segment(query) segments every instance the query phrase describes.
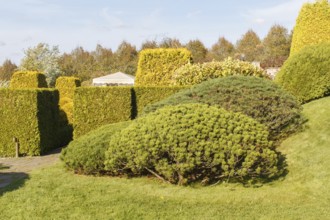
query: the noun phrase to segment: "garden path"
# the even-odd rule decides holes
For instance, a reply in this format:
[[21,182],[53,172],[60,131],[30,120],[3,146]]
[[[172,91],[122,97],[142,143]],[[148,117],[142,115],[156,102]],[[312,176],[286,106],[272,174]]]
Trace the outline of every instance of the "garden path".
[[61,149],[57,149],[44,156],[29,157],[11,158],[0,158],[0,189],[19,179],[26,178],[28,178],[28,174],[32,171],[36,169],[52,165],[53,164],[59,160],[59,157]]

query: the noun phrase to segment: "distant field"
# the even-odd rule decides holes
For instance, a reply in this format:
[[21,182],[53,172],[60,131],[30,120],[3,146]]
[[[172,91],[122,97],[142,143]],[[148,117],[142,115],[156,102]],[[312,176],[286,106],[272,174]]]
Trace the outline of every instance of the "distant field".
[[122,219],[330,219],[330,213],[330,112],[330,96],[310,103],[304,106],[304,113],[309,120],[308,127],[305,131],[290,138],[281,145],[280,150],[287,155],[287,159],[289,172],[285,178],[257,188],[247,188],[239,184],[223,184],[206,187],[183,187],[167,185],[152,178],[137,178],[133,179],[102,177],[79,176],[65,171],[61,164],[49,168],[35,171],[28,180],[23,180],[0,191],[0,219]]

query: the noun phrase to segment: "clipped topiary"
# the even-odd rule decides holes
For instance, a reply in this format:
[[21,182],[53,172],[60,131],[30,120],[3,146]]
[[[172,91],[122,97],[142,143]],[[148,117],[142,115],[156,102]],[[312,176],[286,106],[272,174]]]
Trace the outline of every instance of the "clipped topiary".
[[133,121],[131,125],[116,134],[111,138],[109,148],[106,153],[105,165],[109,172],[116,175],[125,173],[139,175],[149,172],[171,183],[185,184],[200,181],[204,183],[225,179],[245,179],[253,177],[272,177],[278,173],[277,165],[278,161],[276,152],[272,149],[272,142],[268,142],[268,133],[266,127],[252,119],[240,113],[233,113],[211,106],[199,104],[187,104],[175,106],[169,106]]
[[43,88],[48,88],[45,75],[36,71],[18,71],[13,74],[13,75],[10,82],[10,88],[15,89],[24,89]]
[[113,135],[129,125],[130,122],[122,122],[120,123],[110,124],[101,127],[86,134],[71,142],[67,147],[62,150],[60,158],[64,163],[68,169],[72,170],[76,173],[83,174],[100,174],[104,173],[104,154],[108,147],[110,141]]
[[239,76],[231,76],[222,78],[210,80],[179,92],[161,101],[147,106],[144,110],[144,114],[146,114],[168,105],[176,105],[186,103],[202,103],[210,105],[217,105],[227,110],[237,112],[241,112],[255,119],[259,122],[267,126],[270,133],[270,139],[275,140],[279,140],[287,136],[300,128],[303,120],[301,116],[301,107],[295,98],[283,90],[272,81],[255,77]]
[[162,49],[146,49],[141,51],[139,55],[138,67],[135,80],[135,85],[140,86],[164,86],[173,85],[174,83],[172,78],[175,70],[184,65],[191,62],[192,58],[191,52],[184,48],[178,49]]
[[297,19],[295,29],[294,27],[291,49],[290,56],[291,56],[298,52],[306,46],[308,46],[326,42],[330,44],[330,5],[328,0],[320,0],[313,3],[306,3],[302,8]]
[[198,84],[209,79],[219,78],[222,77],[234,75],[255,76],[259,77],[270,78],[263,70],[248,62],[233,59],[229,57],[225,60],[221,62],[216,62],[216,61],[199,64],[191,64],[189,63],[183,66],[176,70],[174,75],[174,79],[177,85],[193,85]]
[[275,80],[285,89],[297,97],[298,100],[303,103],[319,98],[330,95],[330,43],[321,44],[307,47],[303,49],[288,59],[283,66],[280,71],[276,76]]
[[74,89],[81,86],[81,82],[79,78],[73,77],[65,77],[61,76],[63,77],[59,77],[56,79],[56,83],[55,88],[59,90],[60,96],[60,98],[62,98],[66,97],[72,99],[73,99],[74,95]]

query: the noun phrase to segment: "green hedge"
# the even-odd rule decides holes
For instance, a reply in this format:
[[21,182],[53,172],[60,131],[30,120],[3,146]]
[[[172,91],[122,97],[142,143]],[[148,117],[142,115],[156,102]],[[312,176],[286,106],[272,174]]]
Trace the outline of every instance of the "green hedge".
[[326,0],[321,0],[314,3],[306,3],[302,8],[297,19],[296,24],[294,28],[291,47],[290,56],[294,55],[306,46],[315,45],[321,43],[330,43],[330,3]]
[[1,122],[0,131],[0,156],[15,156],[15,151],[13,137],[18,138],[20,143],[20,155],[30,155],[28,156],[40,155],[59,146],[59,139],[62,138],[57,136],[58,120],[59,115],[58,106],[58,99],[59,95],[57,90],[40,89],[32,90],[24,90],[0,89],[0,118]]
[[10,82],[10,88],[15,89],[24,89],[43,88],[48,88],[45,75],[36,71],[18,71],[13,74],[13,75]]
[[148,49],[140,51],[139,58],[138,67],[135,80],[135,85],[140,86],[165,86],[174,85],[173,77],[175,70],[184,65],[191,62],[192,59],[191,52],[184,48],[180,49],[164,49]]
[[74,139],[94,129],[106,124],[114,123],[128,120],[136,118],[139,113],[141,113],[145,106],[161,100],[187,87],[82,87],[76,89],[74,101]]
[[59,90],[60,95],[60,99],[64,98],[65,97],[72,99],[73,99],[74,95],[74,89],[81,86],[81,82],[79,78],[73,77],[59,77],[58,79],[57,77],[55,88]]
[[124,121],[130,120],[132,118],[131,107],[132,109],[131,87],[82,87],[75,90],[74,103],[74,139],[82,135],[103,125]]
[[142,113],[144,108],[148,105],[157,102],[170,96],[178,92],[183,89],[188,88],[188,87],[179,86],[175,86],[171,87],[159,86],[161,87],[134,87],[133,90],[133,106],[137,106],[133,110],[133,118],[137,117],[138,115]]

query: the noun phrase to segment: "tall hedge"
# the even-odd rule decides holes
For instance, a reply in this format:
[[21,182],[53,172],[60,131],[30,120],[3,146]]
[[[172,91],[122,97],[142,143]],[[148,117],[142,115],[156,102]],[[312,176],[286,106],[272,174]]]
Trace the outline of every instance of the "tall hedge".
[[77,88],[75,92],[74,101],[74,139],[82,135],[103,125],[113,123],[134,119],[137,115],[141,113],[145,106],[164,99],[186,87],[166,87],[161,87],[85,87]]
[[330,3],[326,0],[321,0],[314,3],[306,3],[302,8],[296,21],[296,25],[294,29],[292,42],[290,56],[300,51],[304,47],[309,45],[313,45],[326,42],[330,42]]
[[192,58],[191,52],[184,48],[180,49],[146,49],[141,51],[139,55],[138,67],[135,80],[135,85],[140,86],[163,86],[174,85],[173,78],[174,71],[183,65],[191,62]]
[[13,75],[10,82],[10,88],[15,89],[23,89],[42,88],[48,88],[45,75],[36,71],[18,71],[13,74]]
[[124,121],[130,120],[132,116],[131,107],[132,109],[131,87],[82,87],[76,89],[74,99],[74,139],[82,135],[103,125],[108,124]]
[[14,137],[18,138],[20,143],[20,149],[19,153],[22,155],[30,155],[28,156],[40,155],[59,146],[59,139],[62,138],[57,136],[58,120],[58,91],[45,89],[23,90],[0,89],[0,119],[1,123],[0,130],[0,156],[15,156],[15,149],[13,141]]
[[322,43],[324,44],[315,45],[306,47],[289,58],[284,64],[280,71],[276,76],[275,81],[279,83],[284,89],[288,91],[292,94],[297,97],[300,102],[303,103],[319,98],[330,95],[330,43]]
[[144,108],[148,105],[157,102],[170,96],[178,92],[183,89],[187,88],[189,87],[179,86],[161,86],[159,87],[134,87],[133,90],[133,94],[132,99],[133,107],[132,112],[133,110],[133,118],[137,117],[140,113],[142,113]]
[[55,88],[59,90],[60,95],[60,99],[66,97],[72,99],[73,99],[74,95],[74,89],[81,86],[81,82],[79,78],[73,77],[59,77],[56,79],[56,83]]

